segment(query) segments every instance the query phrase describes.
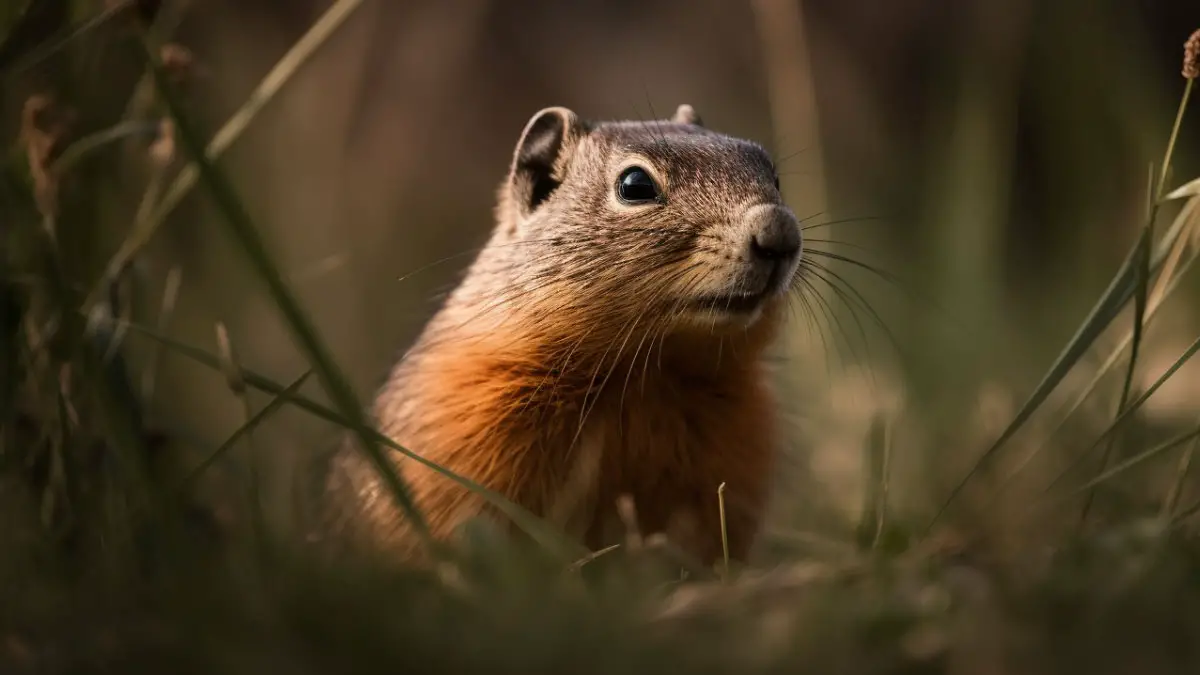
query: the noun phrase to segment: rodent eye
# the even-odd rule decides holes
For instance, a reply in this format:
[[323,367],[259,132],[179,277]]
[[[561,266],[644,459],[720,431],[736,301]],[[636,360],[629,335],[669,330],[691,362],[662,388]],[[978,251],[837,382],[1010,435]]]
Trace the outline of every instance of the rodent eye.
[[774,186],[777,191],[780,191],[780,180],[778,175],[774,175]]
[[637,166],[632,166],[623,171],[617,181],[617,195],[622,202],[634,204],[656,201],[661,197],[659,188],[646,170]]

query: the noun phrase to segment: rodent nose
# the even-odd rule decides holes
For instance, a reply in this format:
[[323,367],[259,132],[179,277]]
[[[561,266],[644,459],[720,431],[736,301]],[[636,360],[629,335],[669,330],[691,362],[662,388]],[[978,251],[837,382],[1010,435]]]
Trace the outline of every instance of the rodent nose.
[[776,261],[791,258],[800,251],[802,244],[802,236],[796,219],[788,210],[773,206],[760,206],[753,209],[749,216],[752,224],[751,228],[750,249],[753,256],[758,259],[768,261]]

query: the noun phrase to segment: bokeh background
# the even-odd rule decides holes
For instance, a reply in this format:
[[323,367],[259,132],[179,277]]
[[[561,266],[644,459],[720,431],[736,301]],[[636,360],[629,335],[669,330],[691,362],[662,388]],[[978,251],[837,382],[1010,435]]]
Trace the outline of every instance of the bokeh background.
[[[800,311],[775,355],[787,408],[792,460],[780,474],[781,520],[794,529],[843,528],[858,518],[866,472],[865,451],[882,432],[891,439],[892,501],[899,512],[923,513],[938,503],[1022,402],[1102,292],[1141,228],[1149,164],[1160,161],[1183,85],[1180,68],[1183,41],[1200,23],[1200,4],[1190,0],[572,0],[378,0],[364,3],[258,116],[222,161],[296,290],[363,398],[369,397],[489,233],[493,197],[525,120],[542,106],[564,105],[595,119],[664,117],[686,101],[715,129],[761,141],[782,162],[784,195],[807,223],[833,222],[806,231],[813,245],[879,268],[888,278],[853,265],[824,260],[869,301],[888,331],[829,291],[813,316]],[[215,322],[224,322],[242,363],[284,382],[306,367],[279,316],[199,188],[183,202],[137,264],[143,302],[154,308],[170,268],[179,267],[183,282],[169,332],[186,343],[216,349]],[[196,59],[189,93],[211,132],[242,104],[261,78],[331,3],[312,0],[208,0],[190,3],[174,37]],[[176,357],[165,358],[149,410],[155,423],[210,448],[242,424],[246,412],[219,375]],[[272,464],[266,474],[271,518],[290,524],[300,456],[336,442],[337,432],[302,413],[286,409],[255,435]],[[1142,378],[1150,382],[1196,335],[1195,282],[1187,282],[1148,332]],[[1199,384],[1189,367],[1146,408],[1152,425],[1193,425]],[[1200,114],[1184,123],[1176,153],[1177,179],[1200,175]],[[1110,420],[1120,379],[1113,379],[1081,410],[1081,419]],[[9,123],[21,97],[8,98]],[[134,363],[149,354],[134,342]],[[128,223],[110,223],[118,239]]]

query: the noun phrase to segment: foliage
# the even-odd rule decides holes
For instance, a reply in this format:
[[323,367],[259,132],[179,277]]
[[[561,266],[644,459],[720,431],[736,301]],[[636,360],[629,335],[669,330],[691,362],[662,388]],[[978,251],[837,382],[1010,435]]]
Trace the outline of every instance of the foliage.
[[[1200,213],[1200,181],[1172,189],[1170,159],[1194,80],[1187,83],[1164,161],[1152,172],[1147,209],[1125,262],[1039,385],[940,504],[929,512],[894,508],[888,482],[893,449],[885,424],[866,450],[871,485],[857,533],[799,556],[781,539],[765,547],[774,566],[736,570],[730,579],[680,558],[663,540],[586,555],[532,515],[487,493],[538,544],[531,551],[503,541],[484,524],[473,525],[464,548],[445,551],[438,571],[398,570],[368,558],[327,559],[269,527],[259,512],[255,477],[219,473],[225,455],[242,449],[254,469],[253,432],[284,407],[298,408],[352,432],[382,472],[391,472],[385,452],[408,452],[370,428],[359,400],[272,254],[219,158],[254,116],[359,2],[337,1],[260,86],[256,96],[208,141],[188,89],[196,64],[187,49],[167,40],[184,3],[110,2],[99,12],[86,3],[32,0],[20,12],[0,13],[7,27],[0,51],[5,106],[21,110],[0,181],[0,510],[7,539],[0,565],[0,662],[7,672],[254,672],[281,665],[293,672],[382,672],[416,668],[591,672],[780,672],[813,667],[825,672],[1191,672],[1200,661],[1194,637],[1200,629],[1200,551],[1191,525],[1200,505],[1184,504],[1196,428],[1161,441],[1132,431],[1140,408],[1200,347],[1197,340],[1144,392],[1134,385],[1146,326],[1192,264]],[[155,308],[135,303],[139,254],[193,187],[213,199],[216,215],[273,301],[311,368],[286,385],[241,364],[222,325],[216,354],[178,342],[166,330],[181,282],[173,274]],[[955,501],[1009,449],[1013,438],[1096,350],[1110,355],[1060,418],[1062,426],[1122,358],[1126,359],[1116,414],[1038,497],[1023,506],[1054,526],[1048,548],[1002,543]],[[135,340],[157,353],[193,360],[222,376],[245,409],[244,425],[219,446],[196,453],[183,433],[152,427],[145,412],[157,359],[134,365],[127,355]],[[838,301],[882,324],[864,297],[832,268],[838,263],[891,278],[868,264],[817,247],[812,265]],[[1176,456],[1166,493],[1149,493],[1135,480],[1124,492],[1099,490]],[[1030,450],[994,489],[999,496],[1047,446],[1057,427]],[[393,475],[389,485],[399,506],[412,510],[403,481]],[[312,374],[332,403],[300,393]],[[1093,474],[1063,482],[1094,456],[1101,459]],[[23,93],[17,82],[36,70],[41,90]],[[257,409],[247,394],[254,389],[273,398]],[[1101,350],[1112,331],[1124,335],[1117,349]],[[1097,517],[1093,501],[1110,505]]]

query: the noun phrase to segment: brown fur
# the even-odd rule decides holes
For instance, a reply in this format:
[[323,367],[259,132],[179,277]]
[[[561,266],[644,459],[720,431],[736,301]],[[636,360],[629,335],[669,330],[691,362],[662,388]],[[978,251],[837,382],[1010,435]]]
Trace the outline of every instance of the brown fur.
[[[759,528],[776,450],[775,405],[760,358],[777,330],[795,264],[754,262],[746,243],[768,216],[799,239],[799,225],[780,201],[772,162],[759,145],[704,130],[691,106],[681,106],[673,121],[586,124],[564,109],[547,109],[532,118],[518,144],[508,178],[500,188],[493,237],[410,352],[398,363],[377,398],[374,411],[382,431],[406,447],[559,524],[594,549],[619,538],[615,502],[623,493],[633,497],[642,532],[662,532],[707,562],[722,553],[716,488],[726,483],[727,526],[732,556],[744,559]],[[326,492],[340,497],[340,524],[404,555],[415,554],[417,541],[356,448],[346,446],[336,456]],[[490,513],[484,500],[414,461],[397,462],[436,538],[448,538],[465,519]],[[660,203],[627,208],[612,197],[621,170],[632,162],[647,169],[663,189]],[[695,306],[697,297],[770,290],[758,310],[739,314]]]

